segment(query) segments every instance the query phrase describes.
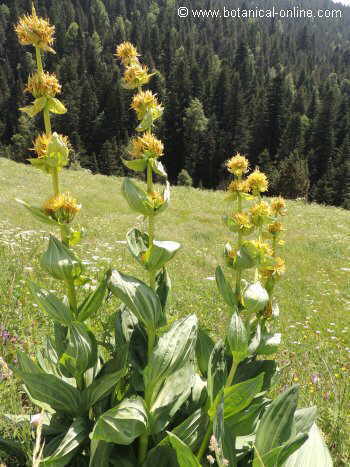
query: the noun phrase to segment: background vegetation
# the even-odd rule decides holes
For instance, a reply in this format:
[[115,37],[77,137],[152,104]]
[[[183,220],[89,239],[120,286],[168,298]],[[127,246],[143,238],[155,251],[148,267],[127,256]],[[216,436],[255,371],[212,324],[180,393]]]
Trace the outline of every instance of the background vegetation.
[[[195,185],[210,188],[222,186],[225,178],[223,162],[236,151],[247,154],[253,166],[257,164],[267,173],[272,182],[270,192],[293,198],[308,196],[311,200],[350,208],[350,27],[350,8],[324,0],[304,0],[303,8],[342,8],[342,19],[314,20],[243,20],[178,18],[177,7],[201,8],[242,7],[241,0],[181,0],[59,0],[34,1],[39,15],[48,16],[56,28],[56,56],[47,56],[46,68],[56,72],[63,87],[62,98],[70,111],[53,124],[59,133],[69,134],[77,162],[94,172],[108,175],[125,173],[120,159],[135,123],[129,109],[130,94],[121,89],[120,76],[121,70],[113,56],[115,45],[125,40],[131,40],[143,53],[144,61],[159,71],[150,86],[167,108],[158,135],[166,141],[166,165],[172,183],[176,182],[180,170],[187,169]],[[28,75],[34,68],[34,59],[28,48],[24,54],[13,30],[13,25],[22,13],[31,9],[32,0],[0,0],[0,155],[23,163],[29,156],[34,123],[16,109],[24,104],[23,89]],[[292,5],[288,0],[278,0],[281,8]],[[256,1],[246,0],[244,6],[255,7]],[[272,7],[273,0],[264,0],[264,8]]]

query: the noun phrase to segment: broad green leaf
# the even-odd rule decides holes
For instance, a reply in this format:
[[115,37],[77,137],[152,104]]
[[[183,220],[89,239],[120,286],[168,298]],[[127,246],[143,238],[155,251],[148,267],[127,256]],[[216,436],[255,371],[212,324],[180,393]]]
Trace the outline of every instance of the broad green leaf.
[[152,169],[156,174],[165,178],[168,176],[163,165],[159,160],[154,158],[149,158],[150,161]]
[[173,433],[194,451],[198,449],[205,434],[209,422],[209,418],[206,412],[202,409],[198,409],[179,425],[175,427],[172,431]]
[[59,223],[53,219],[48,216],[41,208],[35,207],[30,205],[24,201],[19,199],[16,199],[17,203],[18,203],[23,206],[36,218],[42,222],[48,225],[57,226],[59,226]]
[[149,204],[146,192],[140,188],[130,179],[126,178],[122,185],[122,193],[124,197],[128,203],[130,208],[135,211],[147,216],[153,215],[154,211]]
[[80,412],[81,397],[79,392],[77,389],[63,381],[54,375],[42,374],[38,377],[38,374],[30,374],[17,371],[27,388],[29,393],[33,399],[46,404],[56,411],[65,413],[69,415],[78,415]]
[[217,342],[212,351],[209,359],[207,381],[208,393],[210,400],[212,406],[217,395],[220,391],[225,385],[227,377],[227,372],[225,352],[225,347],[224,342],[220,340]]
[[231,320],[229,326],[227,337],[231,352],[234,360],[237,364],[248,356],[248,334],[242,319],[240,317],[236,311],[232,315]]
[[206,376],[208,371],[209,365],[210,356],[213,350],[215,344],[208,334],[203,328],[199,328],[196,346],[196,357],[198,366],[202,375]]
[[278,467],[284,465],[284,461],[294,452],[303,445],[308,437],[307,434],[302,433],[285,443],[281,445],[262,455],[254,446],[255,454],[253,463],[253,467]]
[[269,390],[274,383],[273,378],[274,380],[277,370],[277,363],[273,360],[266,360],[246,359],[245,361],[241,362],[236,371],[234,379],[234,383],[238,383],[255,377],[259,374],[263,373],[264,377],[264,381],[262,389],[264,391]]
[[51,465],[56,467],[57,463],[63,466],[68,465],[71,460],[75,455],[81,447],[84,442],[88,437],[90,429],[90,426],[88,422],[85,418],[77,418],[72,424],[59,445],[55,452],[48,457],[44,458],[40,463],[40,466],[46,467]]
[[122,158],[122,161],[125,166],[130,169],[134,171],[141,172],[145,171],[145,170],[147,167],[148,160],[147,158],[143,158],[128,160]]
[[9,455],[16,458],[21,464],[22,465],[27,465],[27,457],[24,450],[19,443],[12,440],[8,440],[1,437],[0,438],[0,451],[2,450],[3,451]]
[[153,245],[144,253],[144,264],[145,268],[149,271],[156,271],[160,270],[164,265],[174,257],[177,252],[181,247],[179,243],[171,241],[154,241]]
[[265,411],[261,420],[257,431],[255,444],[258,451],[262,456],[273,449],[281,445],[289,440],[292,435],[294,416],[297,407],[298,395],[298,386],[293,386],[277,397]]
[[149,243],[148,234],[137,229],[133,228],[127,232],[126,239],[127,245],[130,252],[137,261],[145,268],[145,265],[143,260],[143,256],[147,250]]
[[56,98],[52,97],[51,96],[48,100],[47,105],[48,110],[53,113],[58,114],[65,114],[67,111],[66,107],[64,105],[61,101]]
[[198,322],[194,314],[174,322],[170,329],[160,337],[158,342],[151,355],[147,366],[144,371],[144,378],[146,390],[156,396],[165,379],[185,365],[194,354],[195,345],[197,336]]
[[112,293],[116,296],[134,313],[138,320],[144,324],[147,329],[155,330],[162,316],[162,308],[158,297],[154,291],[147,285],[143,282],[133,277],[122,274],[115,270],[113,270],[108,281],[108,287]]
[[83,266],[74,253],[55,237],[51,235],[48,248],[42,257],[41,262],[42,267],[46,270],[56,279],[71,282],[78,278],[83,271]]
[[215,273],[216,283],[219,291],[225,301],[229,307],[236,311],[238,304],[234,291],[233,291],[231,286],[227,280],[220,266],[218,266]]
[[82,396],[83,403],[87,410],[97,403],[100,400],[107,396],[125,375],[127,370],[122,369],[122,370],[101,376],[94,380],[91,385],[84,389]]
[[262,397],[257,396],[253,400],[249,406],[232,416],[225,420],[225,422],[232,436],[246,436],[251,434],[255,432],[258,423],[261,417],[261,414],[265,407],[269,405],[270,401]]
[[[166,268],[162,268],[162,270],[158,272],[155,279],[156,285],[156,292],[160,300],[163,311],[164,312],[165,312],[168,301],[171,289],[171,280]],[[164,325],[166,324],[166,319],[164,319]],[[163,322],[158,324],[163,325]],[[165,313],[164,314],[164,318],[165,318]]]
[[243,410],[252,402],[254,398],[261,390],[263,383],[263,373],[254,378],[234,385],[229,387],[225,387],[218,395],[216,400],[208,412],[209,416],[213,419],[217,405],[221,397],[222,391],[224,395],[224,415],[225,421],[229,421],[231,417]]
[[78,308],[78,314],[77,319],[82,322],[89,318],[98,311],[101,306],[102,306],[106,291],[107,287],[107,276],[105,276],[96,290],[90,294],[88,296]]
[[[177,459],[176,452],[170,445],[165,443],[162,441],[148,452],[145,462],[142,465],[142,467],[180,467]],[[135,467],[133,466],[127,466],[130,467]]]
[[181,368],[166,379],[161,389],[157,395],[150,409],[150,433],[155,434],[163,431],[180,408],[190,395],[192,387],[192,382],[194,375],[192,364],[188,364]]
[[68,329],[67,341],[68,345],[60,359],[60,363],[75,376],[80,376],[89,368],[95,365],[97,358],[97,346],[96,341],[92,333],[88,329],[84,323],[77,322],[73,322]]
[[167,432],[171,445],[175,449],[178,462],[180,467],[201,467],[201,466],[198,460],[192,452],[189,446],[188,446],[182,441],[174,434],[170,432]]
[[112,443],[108,443],[104,441],[98,440],[91,440],[90,459],[89,467],[109,467],[110,465],[111,452],[114,447]]
[[237,252],[237,255],[234,266],[235,268],[240,270],[249,269],[255,266],[256,265],[256,261],[250,254],[249,250],[243,245]]
[[101,415],[97,421],[92,434],[92,439],[115,443],[115,444],[128,445],[132,443],[135,439],[147,432],[148,424],[148,416],[144,401],[141,397],[137,396],[131,398],[125,399],[116,407],[109,410]]
[[333,462],[329,452],[321,433],[316,424],[313,424],[308,434],[308,438],[303,445],[290,456],[282,467],[333,467]]
[[136,131],[141,132],[148,131],[146,130],[151,130],[153,123],[153,115],[151,110],[147,110],[144,117],[138,126],[137,125]]
[[44,311],[54,320],[61,324],[68,326],[72,323],[73,317],[72,313],[69,307],[67,306],[61,301],[53,294],[42,288],[38,286],[34,283],[30,281],[29,286],[31,292],[34,298],[39,304]]
[[18,366],[20,370],[24,373],[35,374],[39,374],[43,373],[42,369],[40,368],[38,364],[31,359],[26,353],[19,351],[17,353]]
[[269,296],[265,288],[258,282],[251,284],[245,289],[243,296],[243,304],[248,313],[257,313],[264,310],[269,300]]
[[256,351],[257,354],[264,355],[269,355],[275,353],[278,349],[279,346],[281,342],[281,334],[279,333],[273,333],[271,334],[263,331],[261,337],[261,341],[259,346]]
[[295,428],[295,434],[302,433],[308,433],[313,425],[316,419],[317,413],[317,407],[311,407],[307,408],[297,409],[294,416]]

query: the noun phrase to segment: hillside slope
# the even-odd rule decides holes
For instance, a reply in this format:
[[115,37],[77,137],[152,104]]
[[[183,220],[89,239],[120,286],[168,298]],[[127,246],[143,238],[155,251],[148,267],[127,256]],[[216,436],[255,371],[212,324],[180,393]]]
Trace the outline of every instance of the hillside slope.
[[[342,417],[335,422],[344,430],[348,419],[349,400],[341,402],[340,397],[349,381],[350,334],[350,263],[350,218],[349,211],[296,201],[289,201],[286,219],[286,244],[281,255],[286,258],[287,274],[279,285],[277,293],[280,302],[281,316],[278,325],[282,332],[284,345],[279,357],[281,364],[289,364],[282,377],[285,384],[299,381],[302,386],[303,403],[319,405],[322,418],[320,424],[327,428],[330,443],[340,460],[346,460],[349,453],[333,432],[333,416],[330,407],[340,407]],[[37,258],[47,243],[43,239],[48,233],[46,226],[37,222],[15,202],[14,198],[20,198],[39,206],[51,190],[48,177],[32,168],[0,158],[0,329],[7,330],[18,339],[17,343],[7,343],[2,351],[2,357],[11,356],[19,341],[30,353],[48,331],[43,314],[30,303],[25,283],[30,275],[43,284],[49,282],[38,267]],[[202,191],[198,189],[175,187],[172,191],[172,201],[168,210],[156,226],[156,239],[179,241],[184,246],[168,269],[173,282],[173,294],[170,313],[175,316],[196,312],[202,323],[218,338],[227,321],[224,304],[216,291],[215,282],[207,279],[214,274],[216,266],[221,263],[223,246],[231,238],[219,219],[227,208],[223,192]],[[111,265],[127,273],[142,277],[140,269],[131,259],[123,243],[127,230],[140,220],[130,211],[120,192],[122,179],[66,170],[62,177],[62,189],[71,190],[83,205],[78,221],[86,228],[86,238],[82,241],[80,257],[88,262],[86,267],[94,277]],[[116,302],[112,302],[95,324],[101,326],[108,322],[108,315],[115,310]],[[10,385],[6,397],[0,401],[0,412],[9,410]],[[20,411],[19,400],[12,399],[13,409]],[[315,384],[314,374],[319,378]]]

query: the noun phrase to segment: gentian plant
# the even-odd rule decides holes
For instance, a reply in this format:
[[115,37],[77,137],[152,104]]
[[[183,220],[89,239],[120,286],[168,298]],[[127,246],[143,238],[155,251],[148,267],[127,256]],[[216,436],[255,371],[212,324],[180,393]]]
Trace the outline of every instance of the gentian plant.
[[[52,178],[53,194],[40,208],[21,202],[34,216],[59,232],[59,238],[51,234],[48,247],[41,260],[42,267],[56,280],[65,286],[66,294],[60,297],[37,284],[29,283],[33,297],[52,321],[53,332],[43,349],[38,349],[35,362],[24,353],[18,353],[18,366],[14,368],[32,402],[42,409],[32,463],[15,442],[0,440],[0,447],[16,454],[22,464],[47,466],[134,467],[180,467],[217,465],[221,466],[310,466],[310,452],[320,452],[318,467],[333,465],[314,423],[316,412],[315,408],[297,409],[298,389],[295,385],[271,401],[267,392],[278,380],[278,369],[274,360],[264,358],[277,350],[281,336],[272,330],[279,309],[273,295],[275,284],[284,271],[284,262],[277,255],[282,229],[279,217],[285,213],[285,202],[279,198],[269,203],[260,197],[267,189],[267,177],[257,170],[244,179],[248,169],[248,160],[237,154],[226,164],[234,179],[228,189],[229,214],[223,220],[235,237],[234,245],[225,245],[225,265],[235,273],[232,282],[219,266],[216,272],[217,286],[227,306],[227,334],[215,343],[199,325],[195,314],[170,323],[167,316],[167,305],[171,284],[166,266],[180,248],[177,242],[156,240],[156,221],[169,204],[170,188],[165,170],[160,161],[164,151],[163,143],[155,136],[155,122],[161,117],[163,109],[154,93],[142,89],[152,77],[146,66],[141,64],[136,48],[128,42],[118,46],[116,54],[125,68],[123,82],[125,89],[136,90],[131,103],[138,119],[137,134],[131,139],[125,164],[131,170],[146,173],[146,189],[129,178],[123,182],[122,192],[130,207],[147,220],[145,231],[134,228],[127,233],[127,245],[131,254],[148,274],[148,283],[115,270],[106,271],[97,289],[80,300],[76,290],[90,279],[84,275],[83,264],[72,249],[81,238],[81,232],[71,225],[81,206],[70,194],[60,192],[59,175],[69,158],[69,145],[65,137],[52,133],[49,112],[62,113],[66,107],[55,97],[60,88],[57,78],[44,72],[41,57],[42,52],[52,52],[54,28],[48,21],[37,17],[34,8],[32,14],[21,19],[16,29],[20,43],[35,46],[38,68],[26,85],[36,100],[23,110],[33,116],[42,111],[46,130],[34,143],[37,156],[30,162]],[[114,316],[114,335],[108,348],[100,347],[88,320],[103,307],[107,288],[120,302]],[[164,179],[165,185],[161,191],[153,183],[154,173]]]

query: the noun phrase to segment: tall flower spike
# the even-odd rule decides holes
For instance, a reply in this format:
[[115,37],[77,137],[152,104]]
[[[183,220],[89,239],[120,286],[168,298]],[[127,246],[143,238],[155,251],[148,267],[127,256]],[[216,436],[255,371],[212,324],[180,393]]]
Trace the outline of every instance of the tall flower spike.
[[25,15],[20,18],[19,23],[15,27],[15,31],[21,45],[32,45],[39,48],[44,51],[55,53],[54,49],[51,47],[54,42],[55,27],[51,25],[48,20],[38,17],[33,5],[31,15]]

